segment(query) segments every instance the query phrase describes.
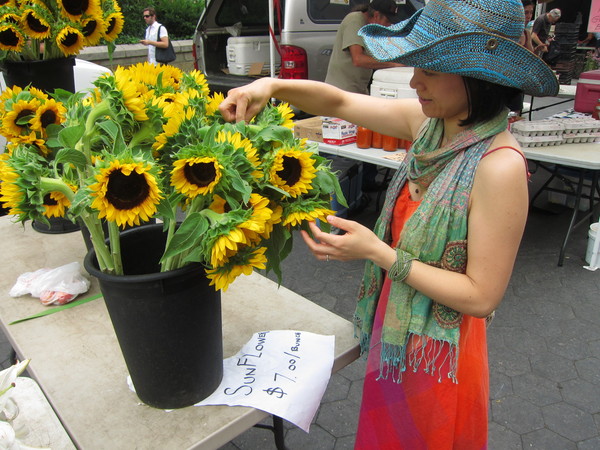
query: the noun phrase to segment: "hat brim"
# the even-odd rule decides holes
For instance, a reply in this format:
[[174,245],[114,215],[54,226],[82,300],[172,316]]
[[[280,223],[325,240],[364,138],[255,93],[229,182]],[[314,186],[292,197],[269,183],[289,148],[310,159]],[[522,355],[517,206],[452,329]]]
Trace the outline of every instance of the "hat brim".
[[367,25],[359,31],[368,49],[375,58],[382,61],[391,61],[414,67],[435,71],[472,77],[515,88],[534,96],[557,96],[559,88],[558,80],[551,68],[536,55],[516,42],[498,35],[481,32],[473,32],[459,33],[427,41],[421,36],[411,34],[414,25],[420,14],[421,10],[409,19],[387,28],[376,24]]

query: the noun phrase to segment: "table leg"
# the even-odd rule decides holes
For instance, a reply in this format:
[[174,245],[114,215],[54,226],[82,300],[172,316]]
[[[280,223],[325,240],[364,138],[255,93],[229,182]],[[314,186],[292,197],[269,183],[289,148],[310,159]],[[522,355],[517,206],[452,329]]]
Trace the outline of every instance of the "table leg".
[[275,444],[277,450],[287,450],[285,446],[284,438],[284,434],[283,419],[280,417],[272,415],[273,425],[257,424],[253,426],[256,428],[267,429],[273,432],[274,436]]
[[576,193],[572,216],[562,245],[560,250],[559,257],[558,266],[562,266],[564,261],[564,256],[567,244],[571,233],[574,227],[579,209],[580,202],[583,189],[585,171],[582,169],[580,172],[579,180]]

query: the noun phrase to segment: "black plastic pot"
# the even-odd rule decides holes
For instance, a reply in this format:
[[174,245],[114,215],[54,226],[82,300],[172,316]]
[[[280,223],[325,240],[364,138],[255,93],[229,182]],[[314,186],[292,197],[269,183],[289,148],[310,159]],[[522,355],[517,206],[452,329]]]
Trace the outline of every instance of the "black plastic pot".
[[15,85],[25,88],[29,84],[48,93],[53,93],[56,88],[60,88],[71,92],[75,92],[74,72],[75,61],[75,57],[67,57],[47,60],[27,61],[5,61],[4,77],[8,87]]
[[124,270],[125,276],[108,275],[99,271],[95,253],[93,249],[88,252],[84,261],[84,266],[90,274],[98,278],[101,290],[121,349],[138,397],[145,403],[156,408],[171,409],[193,405],[210,395],[220,384],[223,373],[222,330],[220,292],[210,287],[201,264],[193,264],[177,270],[160,273],[158,262],[163,252],[166,237],[161,224],[138,227],[122,232],[121,237]]
[[47,219],[49,223],[49,225],[41,221],[35,220],[32,223],[32,227],[35,231],[46,234],[61,234],[68,233],[80,230],[79,224],[73,222],[66,218],[60,217],[52,217]]

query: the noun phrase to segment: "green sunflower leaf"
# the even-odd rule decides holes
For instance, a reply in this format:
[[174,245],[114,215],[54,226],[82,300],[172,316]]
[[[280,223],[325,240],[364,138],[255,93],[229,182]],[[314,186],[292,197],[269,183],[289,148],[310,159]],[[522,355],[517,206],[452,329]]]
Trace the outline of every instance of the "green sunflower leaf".
[[182,223],[175,233],[168,245],[160,262],[177,255],[197,245],[204,238],[204,234],[207,230],[209,225],[208,220],[204,216],[199,213],[191,213]]
[[58,138],[62,146],[66,148],[75,148],[77,143],[82,137],[85,131],[85,125],[77,125],[71,127],[65,128],[58,133]]
[[62,163],[67,164],[73,164],[76,168],[80,170],[84,170],[87,164],[86,156],[81,152],[77,150],[70,148],[63,148],[56,153],[55,159],[55,163],[58,164]]

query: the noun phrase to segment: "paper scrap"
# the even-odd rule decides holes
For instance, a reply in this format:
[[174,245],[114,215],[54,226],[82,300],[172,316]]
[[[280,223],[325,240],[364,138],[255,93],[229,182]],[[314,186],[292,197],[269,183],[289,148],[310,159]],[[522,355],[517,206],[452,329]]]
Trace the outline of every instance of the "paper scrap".
[[303,331],[287,330],[275,330],[255,333],[236,355],[224,360],[224,373],[222,382],[215,392],[195,406],[214,405],[245,406],[256,408],[285,419],[307,432],[317,410],[330,378],[334,360],[335,336],[325,336]]

